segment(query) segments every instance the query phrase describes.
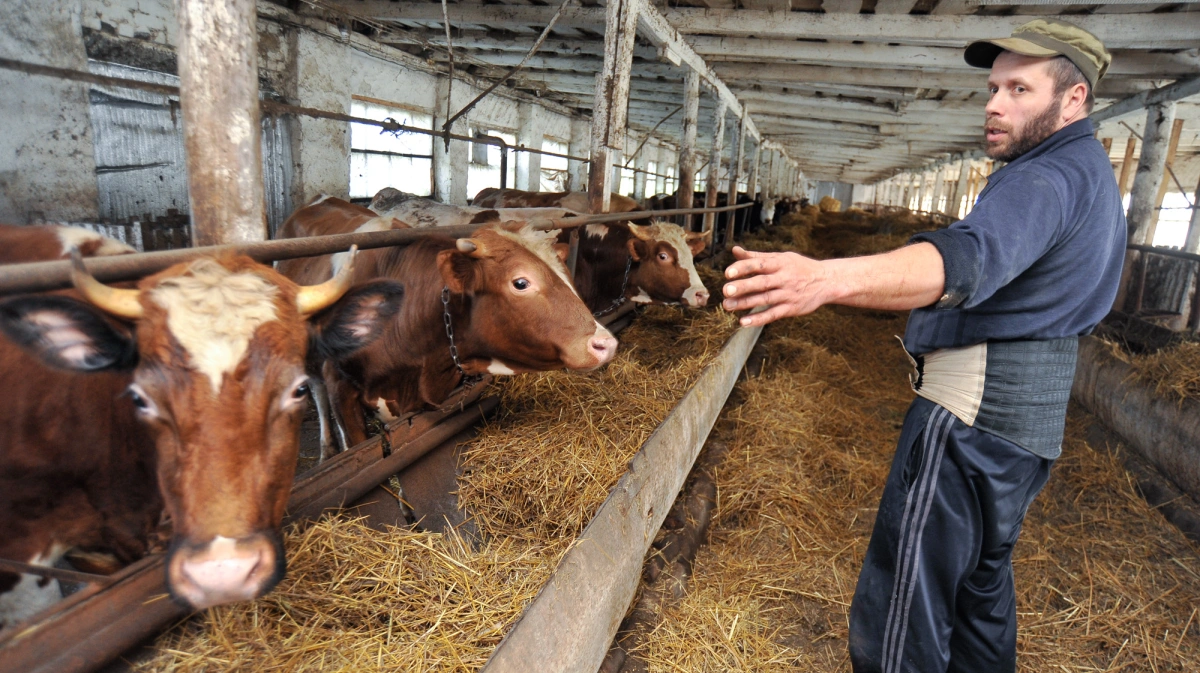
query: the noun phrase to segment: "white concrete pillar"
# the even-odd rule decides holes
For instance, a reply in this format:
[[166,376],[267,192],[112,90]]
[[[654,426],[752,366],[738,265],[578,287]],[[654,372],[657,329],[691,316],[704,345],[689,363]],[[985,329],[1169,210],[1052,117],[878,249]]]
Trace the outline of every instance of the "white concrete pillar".
[[932,193],[932,200],[930,208],[930,212],[944,212],[940,202],[944,191],[945,173],[945,164],[939,166],[934,176],[934,183]]
[[[725,120],[727,108],[725,100],[718,100],[714,116],[713,136],[708,171],[706,194],[706,207],[714,207],[717,202],[717,194],[719,190],[722,159],[724,147],[725,125]],[[708,231],[714,226],[716,213],[705,213],[704,218],[704,226],[702,231]]]
[[959,172],[957,182],[952,193],[952,201],[948,213],[956,217],[961,217],[965,216],[965,209],[962,204],[963,200],[967,193],[968,182],[970,171],[970,162],[964,157],[959,160]]
[[[529,103],[518,103],[518,123],[517,144],[527,148],[539,150],[542,148],[543,134],[540,122],[540,107]],[[536,192],[540,191],[541,163],[541,154],[527,152],[516,152],[516,168],[515,185],[516,189]]]
[[1158,217],[1156,198],[1163,179],[1164,169],[1170,135],[1175,115],[1176,104],[1172,101],[1149,106],[1143,134],[1143,145],[1134,180],[1127,222],[1130,234],[1129,242],[1134,244],[1151,245]]
[[634,193],[633,198],[639,201],[645,198],[647,179],[646,171],[649,161],[649,154],[652,150],[648,141],[634,158],[634,167],[636,170],[634,176]]
[[[588,120],[572,118],[570,122],[570,133],[568,155],[582,157],[588,156],[591,130]],[[580,160],[570,159],[568,163],[568,183],[566,189],[570,191],[586,191],[588,175],[588,163]]]
[[1199,182],[1192,198],[1193,206],[1184,250],[1189,253],[1200,254],[1200,184]]
[[[469,162],[469,142],[451,141],[448,151],[443,139],[435,137],[433,144],[433,198],[444,203],[459,205],[467,205],[472,195],[467,194],[467,178]],[[438,80],[435,102],[434,128],[440,128],[446,118],[446,100],[450,93],[449,79],[443,77]],[[472,92],[464,83],[459,82],[453,89],[453,99],[450,106],[451,114],[470,101]],[[452,133],[467,135],[470,113],[469,113],[455,121],[451,128]]]
[[656,171],[657,175],[654,178],[654,191],[656,195],[661,194],[665,194],[666,186],[666,178],[664,177],[668,171],[668,166],[666,165],[669,160],[670,154],[667,147],[657,143],[656,142],[654,147]]
[[[323,194],[345,198],[349,195],[350,136],[348,123],[298,115],[293,118],[293,203],[297,208]],[[351,101],[348,78],[343,75],[351,69],[349,52],[345,46],[307,31],[295,31],[294,53],[297,75],[295,101],[300,106],[349,114]]]
[[[678,181],[676,203],[679,208],[691,208],[693,200],[697,153],[696,143],[698,120],[699,86],[699,73],[687,67],[684,86],[684,116],[681,129],[681,143],[679,149],[677,172]],[[684,229],[691,230],[695,218],[689,215],[682,218]]]

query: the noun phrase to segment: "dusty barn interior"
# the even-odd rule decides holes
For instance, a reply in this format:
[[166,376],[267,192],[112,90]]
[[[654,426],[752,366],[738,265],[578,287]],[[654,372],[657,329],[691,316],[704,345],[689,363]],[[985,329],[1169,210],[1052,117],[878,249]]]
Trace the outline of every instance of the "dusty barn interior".
[[[942,455],[931,436],[1010,436],[985,424],[1006,344],[1067,339],[1072,353],[1058,399],[1061,455],[1037,454],[1048,478],[1017,511],[1008,581],[1016,626],[989,640],[1015,645],[1017,671],[1200,671],[1200,21],[1200,3],[1141,0],[550,0],[8,0],[0,5],[0,447],[0,672],[101,671],[770,671],[933,670],[888,610],[883,669],[864,664],[864,595],[890,509],[928,512]],[[1089,113],[1009,157],[984,132],[1007,91],[963,58],[968,45],[1015,34],[1038,24],[1029,58],[1064,54],[1095,100]],[[898,297],[935,269],[937,292],[907,304],[828,297],[767,325],[741,323],[748,280],[734,245],[842,275],[843,285],[878,283],[896,254],[922,254],[889,288]],[[964,337],[994,304],[955,296],[962,278],[987,286],[991,277],[957,257],[967,239],[1007,260],[1044,239],[1028,222],[1095,221],[1104,203],[1115,248],[1094,234],[1065,235],[991,288],[1012,303],[1106,287],[1089,306],[1060,313],[1034,336]],[[1002,191],[1072,128],[1100,164],[1094,199],[1049,201]],[[904,520],[891,605],[906,616],[918,575],[972,541]],[[911,333],[967,300],[951,343],[916,350]],[[902,457],[917,397],[933,406],[920,460]],[[1014,427],[1051,397],[1036,375],[1010,399]],[[985,670],[956,634],[939,670]],[[976,397],[965,413],[932,387],[945,378]],[[1098,54],[1090,38],[1112,57],[1095,82],[1073,56]],[[961,429],[934,433],[936,413],[957,417]],[[1100,270],[1087,256],[1103,247],[1112,265]],[[945,633],[966,624],[961,602]],[[766,304],[792,302],[782,285]],[[894,479],[913,495],[893,500]],[[1036,265],[1057,254],[1054,274]],[[1019,207],[997,216],[1002,197]]]

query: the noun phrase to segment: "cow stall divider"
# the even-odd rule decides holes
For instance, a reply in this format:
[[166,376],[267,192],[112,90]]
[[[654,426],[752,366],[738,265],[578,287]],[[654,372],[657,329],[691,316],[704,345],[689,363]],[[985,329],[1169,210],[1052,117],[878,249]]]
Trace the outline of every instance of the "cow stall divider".
[[[0,671],[93,671],[188,613],[166,595],[163,554],[153,554],[109,576],[79,575],[60,579],[88,584],[32,619],[0,634]],[[459,390],[438,410],[406,415],[386,425],[386,438],[374,437],[296,477],[284,522],[308,521],[350,504],[428,452],[476,424],[497,405],[496,397],[480,398],[487,385],[479,385]],[[341,252],[354,243],[362,248],[404,245],[432,235],[467,235],[479,227],[474,226],[399,230],[193,248],[85,260],[91,273],[108,281],[133,279],[202,256],[239,251],[263,262]],[[634,471],[647,460],[657,462],[652,470],[685,476],[728,393],[749,348],[741,336],[728,357],[723,353],[713,372],[686,398],[706,401],[688,402],[697,408],[671,414],[671,431],[655,433],[659,439],[647,443],[647,456],[634,462]],[[612,583],[596,601],[611,618],[614,630],[595,642],[609,642],[637,583],[637,571],[619,583],[616,576],[636,556],[638,568],[645,549],[625,548],[626,539],[611,537],[630,522],[619,523],[606,505],[605,514],[587,534],[619,546],[620,555],[609,549],[605,558],[621,559],[621,566],[605,570],[605,579],[587,579],[589,587]],[[0,295],[70,287],[68,262],[43,262],[0,267]],[[630,517],[638,516],[636,530],[648,530],[647,545],[679,488],[657,479],[650,484],[635,475],[617,485],[621,493],[644,493],[656,503],[645,509],[619,507]],[[538,229],[568,228],[654,216],[735,210],[751,204],[730,207],[593,215],[532,223]],[[597,632],[598,625],[579,621],[585,614],[598,619],[602,613],[566,609],[581,614],[562,622],[557,638],[567,644],[572,634]],[[530,624],[564,610],[564,597],[554,594],[537,602]],[[601,319],[615,331],[631,322],[634,303]],[[504,662],[527,647],[524,634],[506,638]],[[597,560],[582,552],[571,556],[572,567],[595,567]],[[53,572],[25,566],[23,570],[48,575]],[[522,627],[520,633],[539,634],[541,630]],[[601,658],[607,645],[595,645]]]

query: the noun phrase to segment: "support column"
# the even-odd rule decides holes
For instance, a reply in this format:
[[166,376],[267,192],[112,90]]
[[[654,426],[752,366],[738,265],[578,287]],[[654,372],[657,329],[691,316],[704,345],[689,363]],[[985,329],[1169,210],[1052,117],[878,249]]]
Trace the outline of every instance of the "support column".
[[747,192],[751,200],[757,200],[758,196],[760,167],[762,162],[762,150],[761,148],[762,140],[760,137],[759,142],[754,144],[749,164],[751,168],[748,184]]
[[1192,199],[1193,206],[1188,231],[1184,248],[1185,251],[1194,254],[1200,254],[1200,181],[1198,183]]
[[[1184,123],[1184,119],[1175,119],[1173,123],[1166,157],[1164,164],[1164,174],[1155,201],[1155,211],[1156,215],[1154,219],[1156,224],[1159,218],[1160,210],[1166,194],[1174,182],[1167,170],[1175,168],[1175,159]],[[1148,239],[1153,240],[1153,232]]]
[[1143,146],[1133,185],[1131,202],[1128,217],[1129,243],[1147,245],[1151,243],[1157,219],[1155,200],[1163,179],[1164,167],[1172,124],[1174,120],[1176,106],[1174,102],[1154,104],[1148,108],[1147,118],[1143,134]]
[[636,171],[634,175],[634,198],[640,202],[645,198],[647,179],[646,171],[648,164],[648,154],[650,151],[649,141],[643,146],[634,159],[634,167]]
[[608,212],[611,192],[611,170],[613,166],[613,154],[623,150],[624,144],[633,53],[640,4],[643,0],[612,0],[606,6],[605,47],[603,69],[598,75],[594,102],[588,191],[590,210],[594,213]]
[[[735,132],[736,136],[730,154],[732,163],[729,173],[729,184],[727,194],[727,205],[736,205],[738,201],[738,190],[743,172],[742,165],[744,157],[745,138],[749,116],[747,111],[743,109],[743,115]],[[735,233],[735,226],[739,218],[744,219],[748,211],[729,211],[726,217],[726,238],[727,244],[731,244]]]
[[[677,172],[678,180],[676,204],[678,208],[690,208],[693,204],[694,185],[696,164],[696,141],[698,118],[699,88],[699,74],[689,68],[685,74],[684,97],[684,110]],[[688,215],[683,217],[683,228],[687,231],[691,231],[694,218]]]
[[1118,184],[1122,200],[1129,192],[1129,177],[1132,172],[1132,168],[1134,163],[1134,156],[1137,140],[1135,136],[1131,134],[1127,142],[1123,161],[1118,179]]
[[[539,107],[528,103],[518,103],[518,123],[517,144],[525,147],[538,150],[542,148],[543,135],[539,117]],[[541,155],[527,152],[516,152],[516,168],[515,185],[516,189],[534,192],[540,191],[541,162]]]
[[930,208],[930,212],[944,212],[940,205],[941,198],[944,190],[945,172],[945,164],[939,166],[935,174],[932,195],[932,200]]
[[655,189],[654,190],[656,195],[665,194],[666,184],[666,179],[667,167],[666,162],[669,157],[669,152],[666,147],[660,144],[655,144],[655,163],[657,175],[654,178]]
[[927,195],[927,190],[928,182],[927,177],[927,172],[923,171],[919,175],[919,179],[918,198],[916,210],[919,211],[926,211],[925,204],[925,199]]
[[175,9],[180,25],[178,50],[180,91],[192,227],[192,245],[201,246],[264,240],[266,236],[258,93],[256,6],[254,0],[176,0]]
[[[570,123],[570,135],[568,149],[568,154],[572,156],[586,156],[589,150],[590,132],[590,127],[587,120],[571,118]],[[586,191],[587,185],[587,162],[573,159],[568,159],[568,183],[566,189],[570,191]]]
[[956,217],[962,217],[964,209],[962,205],[963,198],[966,194],[967,186],[970,170],[970,162],[964,157],[960,159],[960,167],[958,179],[953,194],[953,202],[950,214]]
[[[469,144],[464,142],[451,141],[448,151],[443,139],[435,137],[433,144],[433,199],[444,203],[456,205],[466,205],[472,195],[467,194],[467,178],[469,163]],[[436,86],[435,103],[434,128],[440,128],[445,120],[446,100],[451,92],[448,78],[439,78]],[[470,90],[461,84],[454,88],[450,109],[458,110],[470,100]],[[455,121],[451,129],[452,133],[467,135],[470,113]]]
[[[716,206],[721,169],[721,164],[724,147],[726,104],[724,100],[718,100],[714,116],[713,135],[708,172],[705,206],[710,207]],[[715,226],[715,213],[705,213],[704,218],[704,226],[702,231],[709,231]]]

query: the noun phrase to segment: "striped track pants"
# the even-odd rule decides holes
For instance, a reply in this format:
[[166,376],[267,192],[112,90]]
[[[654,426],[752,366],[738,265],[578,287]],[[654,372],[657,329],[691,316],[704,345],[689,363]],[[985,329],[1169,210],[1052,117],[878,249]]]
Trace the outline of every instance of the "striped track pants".
[[1016,651],[1016,614],[1011,557],[1027,508],[1046,482],[1053,461],[1037,456],[1008,441],[966,426],[942,407],[918,397],[910,407],[882,498],[850,612],[850,654],[854,673],[1014,672]]

